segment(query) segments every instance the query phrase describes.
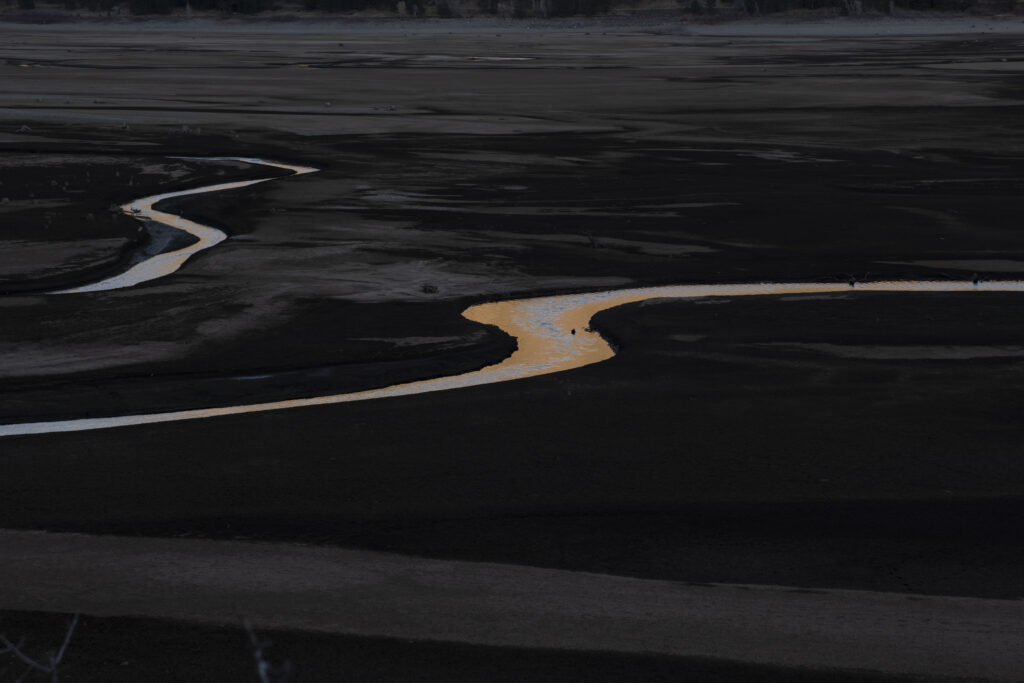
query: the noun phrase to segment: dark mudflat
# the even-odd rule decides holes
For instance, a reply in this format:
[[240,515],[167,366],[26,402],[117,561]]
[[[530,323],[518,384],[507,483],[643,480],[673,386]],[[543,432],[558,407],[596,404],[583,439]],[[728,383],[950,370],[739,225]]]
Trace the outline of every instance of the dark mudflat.
[[[739,300],[728,304],[668,303],[610,311],[596,320],[622,347],[613,361],[560,375],[470,390],[293,411],[76,434],[11,438],[5,441],[9,493],[1,504],[6,525],[101,532],[304,540],[437,556],[528,564],[679,580],[748,582],[1013,598],[1022,596],[1017,446],[991,425],[1013,426],[1016,357],[965,359],[955,357],[1005,345],[1016,297],[996,294],[960,318],[989,316],[987,348],[970,331],[940,347],[927,346],[932,330],[894,321],[910,309],[951,317],[975,295],[889,297],[863,293],[844,300]],[[835,309],[866,324],[857,335],[845,336],[828,318]],[[946,358],[871,358],[871,354],[921,353],[921,347],[947,351]],[[810,349],[785,344],[794,338],[843,342]],[[760,313],[789,323],[783,328],[751,325]],[[670,332],[682,323],[689,337],[674,340]],[[837,359],[835,349],[870,356]],[[115,453],[106,448],[111,442],[131,445]]]
[[[264,655],[275,668],[290,663],[293,681],[361,681],[387,683],[418,683],[458,681],[558,682],[568,680],[623,682],[675,681],[691,678],[707,681],[761,680],[782,683],[917,681],[915,677],[879,675],[861,671],[813,671],[743,664],[707,659],[490,647],[381,638],[346,637],[304,632],[264,630],[255,625],[255,634],[269,645]],[[249,635],[238,623],[213,626],[134,618],[102,618],[82,617],[61,670],[67,680],[97,680],[128,683],[143,680],[156,682],[254,680],[256,668]],[[26,650],[35,655],[60,646],[71,615],[0,611],[0,631],[12,638],[25,638]]]
[[[612,361],[563,374],[442,394],[184,423],[0,440],[0,526],[107,533],[291,540],[683,581],[757,583],[1020,599],[1022,467],[1019,451],[1023,303],[1009,294],[861,294],[856,279],[1014,278],[1023,273],[1020,36],[708,37],[623,31],[439,36],[432,31],[290,33],[285,41],[242,30],[131,34],[20,28],[5,31],[0,146],[4,154],[69,155],[60,166],[0,175],[4,196],[91,174],[81,193],[58,207],[19,210],[0,238],[40,260],[12,259],[0,299],[0,419],[9,422],[186,408],[360,389],[472,369],[507,356],[512,340],[459,317],[466,305],[497,298],[680,282],[855,281],[848,295],[660,303],[608,311],[593,322],[620,350]],[[100,275],[138,246],[132,222],[105,209],[137,195],[114,183],[136,164],[170,155],[257,156],[317,166],[321,173],[170,203],[168,208],[226,231],[230,238],[171,277],[128,290],[77,297],[43,297],[31,292]],[[343,654],[361,679],[578,680],[788,676],[721,663],[540,653],[274,634],[326,673]],[[81,656],[113,681],[112,641],[157,672],[165,661],[143,631],[206,667],[245,665],[241,633],[169,624],[96,620],[110,639]],[[139,195],[213,180],[206,164],[180,164],[187,176],[148,175]],[[19,628],[40,635],[50,618],[20,616]],[[96,162],[96,155],[127,160],[124,169]],[[529,57],[521,63],[481,60],[493,55]]]

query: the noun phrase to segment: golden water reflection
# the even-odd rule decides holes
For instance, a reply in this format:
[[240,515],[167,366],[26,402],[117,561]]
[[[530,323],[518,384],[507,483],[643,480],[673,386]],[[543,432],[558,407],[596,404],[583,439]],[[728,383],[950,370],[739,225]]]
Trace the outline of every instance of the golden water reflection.
[[853,287],[844,283],[767,283],[712,285],[685,285],[629,289],[492,302],[469,307],[463,314],[468,320],[495,326],[516,339],[518,349],[501,362],[478,370],[456,375],[406,383],[365,391],[280,401],[148,414],[0,425],[0,436],[80,431],[290,409],[427,393],[516,380],[569,370],[601,362],[614,356],[614,349],[596,332],[589,329],[591,319],[599,312],[622,305],[657,299],[692,299],[696,298],[863,292],[1024,292],[1023,281],[992,281],[975,283],[968,281],[881,281],[860,283]]

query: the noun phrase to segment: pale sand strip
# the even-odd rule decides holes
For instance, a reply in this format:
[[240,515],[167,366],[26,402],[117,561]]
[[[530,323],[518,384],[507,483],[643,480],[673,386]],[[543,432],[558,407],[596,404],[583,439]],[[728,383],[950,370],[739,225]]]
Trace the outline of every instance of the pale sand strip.
[[809,591],[773,586],[699,585],[508,565],[436,560],[337,548],[211,540],[130,538],[0,530],[0,608],[237,623],[247,617],[259,627],[508,646],[698,656],[801,667],[858,669],[939,677],[959,676],[1007,681],[1019,680],[1024,670],[1024,602],[841,590]]

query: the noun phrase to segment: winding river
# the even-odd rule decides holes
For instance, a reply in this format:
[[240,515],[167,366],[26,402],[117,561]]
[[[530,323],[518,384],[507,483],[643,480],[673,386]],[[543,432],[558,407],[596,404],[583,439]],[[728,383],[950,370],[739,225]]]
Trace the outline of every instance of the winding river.
[[[154,208],[158,202],[173,198],[240,188],[276,179],[269,177],[257,179],[224,183],[145,197],[121,206],[122,211],[141,220],[151,220],[182,231],[196,237],[197,241],[185,247],[153,256],[134,265],[124,272],[106,279],[81,286],[49,292],[55,294],[64,294],[102,291],[129,287],[174,273],[194,254],[214,246],[225,240],[227,236],[223,231],[191,221],[178,215],[160,211]],[[234,161],[286,169],[297,175],[315,172],[319,169],[268,161],[256,158],[234,157],[171,157],[176,159],[210,161]]]
[[[517,340],[517,350],[504,360],[476,371],[362,391],[287,400],[155,413],[0,425],[0,436],[72,432],[188,420],[343,403],[450,390],[521,379],[560,372],[598,363],[614,356],[614,350],[600,334],[589,327],[593,315],[610,308],[655,299],[687,299],[718,297],[869,292],[1024,292],[1024,281],[878,281],[854,284],[830,282],[808,283],[699,284],[637,288],[492,302],[472,306],[463,312],[465,319],[497,327]],[[219,239],[185,253],[173,252],[139,264],[120,276],[63,293],[94,291],[128,286],[174,272],[193,253],[225,239],[222,232]],[[245,186],[270,179],[265,179],[212,186],[151,197],[126,205],[132,213],[198,234],[215,230],[151,208],[160,199]],[[316,170],[253,159],[230,158],[286,168],[302,174]]]

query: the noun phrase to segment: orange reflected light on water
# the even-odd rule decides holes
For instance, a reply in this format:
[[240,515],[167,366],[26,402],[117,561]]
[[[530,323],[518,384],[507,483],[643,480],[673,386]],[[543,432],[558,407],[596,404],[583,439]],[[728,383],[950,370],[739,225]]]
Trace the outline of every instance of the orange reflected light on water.
[[614,357],[614,350],[597,332],[588,330],[592,317],[602,311],[622,305],[657,299],[692,299],[697,298],[862,292],[1024,292],[1024,281],[965,282],[957,281],[862,282],[855,286],[833,283],[769,283],[722,285],[686,285],[644,288],[543,297],[480,304],[467,309],[463,314],[469,320],[495,326],[516,339],[518,348],[503,361],[472,372],[357,392],[271,402],[159,413],[0,425],[0,436],[79,431],[217,417],[420,394],[521,379],[579,368]]

